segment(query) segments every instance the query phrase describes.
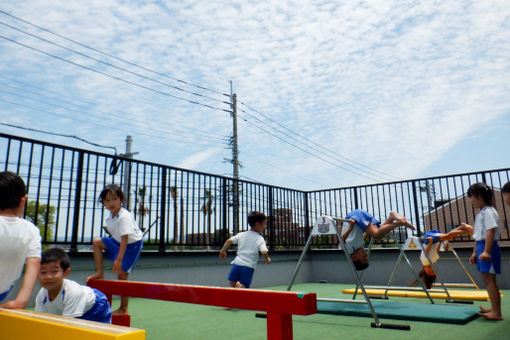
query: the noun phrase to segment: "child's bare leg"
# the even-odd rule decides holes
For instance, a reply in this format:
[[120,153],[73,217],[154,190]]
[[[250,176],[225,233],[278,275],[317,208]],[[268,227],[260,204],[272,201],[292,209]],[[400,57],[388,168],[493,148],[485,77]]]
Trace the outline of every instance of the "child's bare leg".
[[460,226],[454,229],[453,229],[446,234],[441,234],[440,239],[441,237],[441,241],[447,240],[448,241],[453,240],[453,238],[464,235],[471,235],[473,234],[473,230],[464,226]]
[[491,304],[491,309],[486,312],[481,312],[477,314],[487,319],[490,320],[503,320],[501,312],[501,301],[500,292],[496,282],[496,275],[488,273],[482,273],[482,274],[488,293]]
[[230,286],[230,287],[235,288],[236,286],[236,282],[232,281],[229,282]]
[[405,216],[394,211],[390,211],[388,217],[384,223],[385,224],[398,223],[398,226],[402,225],[403,226],[410,228],[414,230],[415,228],[412,224],[408,222]]
[[237,283],[236,281],[235,287],[238,288],[246,288],[246,286],[238,281]]
[[101,238],[97,238],[93,240],[93,255],[96,268],[96,272],[86,278],[86,282],[87,282],[91,279],[101,279],[104,277],[103,258],[103,250],[107,248],[106,247],[102,241]]
[[[112,315],[120,315],[127,314],[128,312],[128,305],[129,297],[125,296],[121,296],[121,303],[118,309],[112,312]],[[121,280],[127,280],[128,278],[129,273],[122,271],[120,271],[118,275],[118,279]]]

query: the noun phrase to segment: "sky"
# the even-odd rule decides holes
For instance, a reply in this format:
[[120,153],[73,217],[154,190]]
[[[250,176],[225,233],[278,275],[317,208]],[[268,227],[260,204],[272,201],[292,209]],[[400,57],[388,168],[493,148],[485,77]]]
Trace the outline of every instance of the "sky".
[[[205,1],[98,1],[8,0],[0,3],[0,123],[77,136],[95,143],[124,150],[126,136],[131,134],[137,159],[206,172],[231,176],[229,140],[232,134],[231,89],[237,98],[240,174],[243,179],[303,190],[330,188],[510,167],[509,151],[510,111],[510,7],[509,1]],[[112,149],[96,147],[72,138],[56,136],[0,125],[3,132],[112,154]]]

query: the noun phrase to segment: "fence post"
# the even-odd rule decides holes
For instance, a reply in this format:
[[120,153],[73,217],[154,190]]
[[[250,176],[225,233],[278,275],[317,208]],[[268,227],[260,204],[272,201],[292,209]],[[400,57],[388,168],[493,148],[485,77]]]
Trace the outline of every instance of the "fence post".
[[75,191],[74,201],[73,220],[71,243],[70,252],[77,252],[78,237],[79,229],[80,206],[81,196],[81,190],[83,178],[83,167],[84,155],[83,151],[79,151],[77,170],[76,186]]
[[359,209],[359,201],[358,192],[358,188],[353,188],[354,194],[354,207],[355,209]]
[[164,254],[165,250],[165,226],[166,218],[165,214],[166,210],[166,203],[167,181],[167,169],[164,167],[161,168],[162,173],[161,182],[161,191],[160,214],[160,219],[159,242],[159,252]]
[[224,243],[228,238],[228,224],[227,226],[228,220],[227,216],[228,212],[228,201],[229,197],[227,181],[226,178],[222,178],[222,197],[223,195],[221,211],[222,211],[222,220],[220,238],[220,242],[222,246]]
[[420,223],[420,219],[418,207],[417,193],[416,190],[416,181],[412,181],[412,189],[413,197],[414,211],[416,218],[416,222],[415,224],[417,232],[417,235],[420,236],[422,235]]
[[311,230],[310,222],[309,217],[309,212],[308,197],[309,193],[308,192],[304,192],[304,197],[305,217],[305,240],[308,240]]
[[268,203],[269,215],[268,219],[269,239],[269,248],[270,250],[274,250],[274,243],[275,233],[274,229],[273,202],[273,187],[271,186],[269,187],[268,188],[269,192],[268,193]]

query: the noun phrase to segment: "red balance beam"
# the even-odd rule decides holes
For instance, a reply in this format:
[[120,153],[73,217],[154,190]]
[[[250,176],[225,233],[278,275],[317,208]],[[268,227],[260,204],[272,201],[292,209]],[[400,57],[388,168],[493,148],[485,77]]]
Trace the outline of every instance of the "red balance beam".
[[261,311],[267,312],[267,334],[269,340],[278,339],[292,339],[292,315],[308,315],[317,313],[316,293],[283,292],[277,291],[200,286],[126,281],[90,280],[88,285],[101,291],[107,295],[110,300],[112,295],[117,295],[189,303]]

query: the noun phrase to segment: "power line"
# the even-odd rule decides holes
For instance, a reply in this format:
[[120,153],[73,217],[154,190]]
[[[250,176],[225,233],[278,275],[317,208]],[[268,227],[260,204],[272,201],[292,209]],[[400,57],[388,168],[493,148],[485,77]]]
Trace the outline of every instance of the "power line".
[[230,95],[225,93],[202,86],[194,84],[190,82],[179,79],[150,69],[137,64],[118,57],[108,53],[104,52],[92,47],[62,35],[54,32],[46,28],[39,26],[28,21],[24,19],[20,18],[0,9],[0,13],[25,23],[40,30],[44,31],[63,39],[78,45],[109,57],[127,64],[144,70],[175,81],[191,86],[225,96],[230,97]]
[[[325,186],[325,184],[314,180],[312,179],[301,176],[295,174],[291,174],[287,172],[289,170],[284,169],[273,164],[274,163],[267,162],[255,156],[251,153],[248,153],[250,158],[254,158],[257,161],[265,164],[277,170],[284,171],[286,175],[288,175],[304,180],[317,184],[319,184]],[[246,178],[248,177],[241,175]]]
[[[109,126],[73,117],[71,117],[61,114],[37,108],[14,102],[0,98],[0,102],[2,102],[22,107],[32,110],[36,112],[42,112],[61,117],[74,120],[75,121],[79,121],[99,126],[111,130],[113,126]],[[185,141],[181,139],[176,140],[181,143],[197,145],[201,146],[208,145],[212,145],[207,143],[198,143],[189,141]],[[137,134],[152,138],[158,136],[162,138],[168,138],[168,136],[164,136],[144,133],[142,132],[137,132]]]
[[52,132],[45,131],[37,129],[24,127],[12,124],[0,122],[0,125],[2,125],[20,129],[37,132],[46,134],[51,135],[64,137],[73,138],[94,146],[104,148],[114,149],[116,155],[117,153],[117,148],[114,146],[108,146],[95,143],[75,135],[71,135]]
[[96,58],[75,50],[69,48],[36,35],[25,31],[0,21],[0,24],[22,33],[28,35],[52,45],[82,56],[91,59],[95,61],[122,71],[136,76],[146,80],[150,80],[159,84],[173,88],[177,90],[185,92],[201,97],[211,100],[230,105],[230,102],[228,102],[204,95],[191,91],[169,84],[160,81],[126,69],[105,61]]
[[[391,179],[397,178],[394,176],[378,170],[373,169],[365,165],[354,160],[348,158],[339,154],[332,150],[327,148],[320,144],[288,128],[282,124],[268,116],[250,106],[242,102],[239,102],[244,106],[260,115],[274,123],[293,134],[322,149],[335,156],[329,156],[341,162],[359,170],[367,171],[379,177]],[[245,110],[240,109],[245,113],[251,116],[278,131],[277,129],[259,119],[245,111]],[[335,157],[341,157],[348,161],[348,163],[337,158]],[[351,163],[357,164],[363,168],[361,168],[354,166]],[[293,138],[287,134],[283,133],[289,137]]]
[[230,113],[229,110],[220,108],[210,105],[187,99],[165,92],[128,80],[95,69],[72,61],[28,45],[9,38],[2,35],[0,35],[0,38],[4,39],[18,45],[62,61],[79,67],[105,76],[128,84],[151,91],[160,94],[184,101],[194,104],[210,108],[216,110],[225,112]]
[[[241,118],[245,121],[267,133],[294,147],[326,162],[342,169],[358,175],[372,180],[377,182],[378,179],[361,174],[361,173],[346,167],[337,163],[333,163],[333,162],[329,160],[319,156],[319,154],[328,157],[332,157],[330,156],[324,155],[324,153],[297,140],[291,137],[291,138],[304,146],[313,150],[318,151],[318,154],[309,152],[295,144],[291,143],[287,140],[278,136],[259,126],[250,122],[245,118]],[[275,130],[289,137],[289,135],[278,130]],[[241,111],[246,113],[242,108]],[[340,162],[344,164],[346,162]]]
[[[104,112],[96,110],[89,110],[89,112],[85,112],[71,108],[65,106],[52,104],[36,98],[31,97],[5,90],[3,90],[3,93],[7,93],[15,96],[24,98],[35,101],[36,100],[41,103],[54,107],[54,106],[62,108],[67,110],[76,112],[80,114],[90,114],[94,115],[103,120],[109,120],[116,122],[108,117],[114,117],[119,119],[126,124],[126,116],[122,116],[116,115],[110,112]],[[19,90],[20,90],[26,93],[30,93],[35,95],[44,97],[54,101],[58,103],[67,103],[73,105],[77,104],[67,101],[63,100],[59,100],[45,95],[24,89],[22,89],[6,84],[2,84]],[[212,141],[217,142],[217,140],[224,140],[221,138],[216,138],[204,133],[200,134],[202,133],[194,130],[189,131],[179,130],[188,136],[190,133]],[[146,121],[133,119],[128,120],[133,121],[142,124],[146,124]],[[160,129],[150,128],[164,133],[169,131],[166,129]],[[172,126],[168,125],[172,132],[179,131]],[[105,115],[104,116],[96,114],[94,112]],[[141,117],[133,114],[133,116],[142,118]],[[160,122],[159,123],[167,125],[166,123]],[[125,112],[124,112],[124,114],[130,114]],[[131,124],[129,125],[136,126]]]
[[280,137],[261,127],[257,125],[242,117],[240,117],[242,120],[251,125],[278,139],[284,142],[285,143],[290,145],[312,156],[330,164],[334,166],[357,175],[360,176],[364,177],[373,181],[377,182],[377,179],[375,179],[369,176],[357,172],[333,162],[309,151]]
[[[95,106],[99,105],[99,103],[88,101],[82,98],[78,99],[81,101],[78,103],[76,102],[76,98],[62,93],[50,90],[47,88],[42,88],[35,85],[24,82],[17,79],[14,79],[0,75],[0,77],[8,81],[20,83],[20,84],[39,90],[45,91],[58,96],[59,98],[64,97],[71,99],[73,101],[63,101],[69,103],[73,105],[81,106],[85,106],[85,104]],[[180,130],[188,135],[191,133],[201,136],[204,136],[208,138],[212,138],[209,131],[204,130],[200,130],[194,125],[192,130],[188,129],[182,129]],[[94,110],[98,112],[103,113],[110,115],[112,112],[116,112],[122,115],[122,118],[125,118],[125,115],[131,115],[137,117],[141,119],[145,118],[144,116],[130,112],[123,111],[116,109],[108,108],[113,111],[106,112]],[[4,84],[4,85],[24,91],[38,95],[41,95],[52,100],[59,101],[54,98],[37,92],[29,91],[24,88],[19,87],[8,84]],[[159,111],[162,108],[154,106],[154,101],[150,101],[142,97],[136,98],[143,101],[152,107],[155,111]],[[177,130],[175,125],[171,125],[164,121],[151,119],[152,122],[156,122],[160,124],[168,126],[173,131]],[[222,140],[224,138],[216,138]]]

